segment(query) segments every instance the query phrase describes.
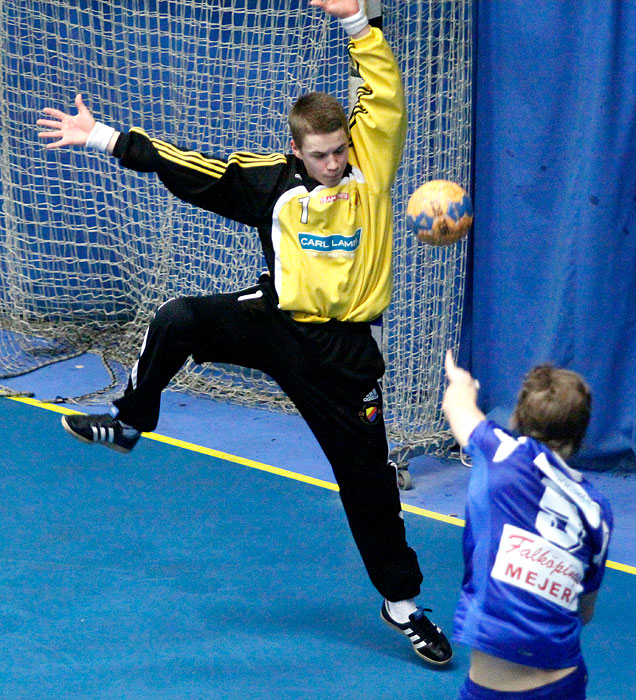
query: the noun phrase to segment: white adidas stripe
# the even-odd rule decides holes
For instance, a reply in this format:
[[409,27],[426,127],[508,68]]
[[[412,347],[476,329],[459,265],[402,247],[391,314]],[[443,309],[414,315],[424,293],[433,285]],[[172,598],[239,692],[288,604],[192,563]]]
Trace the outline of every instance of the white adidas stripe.
[[114,430],[112,427],[106,428],[102,427],[90,426],[93,434],[93,442],[109,442],[113,443],[115,436]]
[[[431,643],[421,637],[415,632],[411,628],[407,628],[403,631],[409,638],[411,642],[415,648],[420,648],[425,646]],[[441,632],[438,626],[436,631]]]

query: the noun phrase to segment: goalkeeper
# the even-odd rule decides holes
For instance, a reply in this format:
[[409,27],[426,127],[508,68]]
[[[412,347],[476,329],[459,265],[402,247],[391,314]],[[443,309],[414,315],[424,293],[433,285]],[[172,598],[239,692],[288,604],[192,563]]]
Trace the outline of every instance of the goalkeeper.
[[389,462],[380,383],[385,365],[370,328],[389,304],[392,287],[392,209],[390,191],[402,153],[407,121],[399,66],[379,29],[370,26],[356,0],[311,0],[309,4],[337,18],[350,37],[350,54],[363,80],[349,123],[337,99],[320,92],[302,96],[290,110],[291,154],[235,152],[225,158],[186,151],[135,128],[124,134],[96,121],[77,95],[75,116],[48,107],[38,124],[48,129],[39,135],[51,141],[46,148],[79,145],[110,153],[125,167],[141,172],[154,172],[172,193],[191,204],[258,229],[268,270],[253,287],[234,293],[174,299],[160,307],[150,324],[123,396],[115,401],[110,414],[63,416],[63,426],[75,438],[129,453],[143,431],[152,431],[158,423],[161,392],[190,356],[197,362],[229,363],[263,371],[279,384],[308,424],[331,464],[351,530],[372,582],[383,597],[382,619],[409,638],[417,655],[434,664],[446,664],[453,654],[446,637],[415,602],[423,577],[414,551],[407,545],[395,469]]

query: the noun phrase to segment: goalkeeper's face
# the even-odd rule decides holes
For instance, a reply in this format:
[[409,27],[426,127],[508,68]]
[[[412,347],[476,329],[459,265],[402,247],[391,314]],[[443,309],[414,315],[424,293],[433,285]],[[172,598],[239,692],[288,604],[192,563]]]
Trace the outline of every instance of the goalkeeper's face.
[[343,128],[333,132],[322,134],[312,133],[306,134],[300,147],[292,140],[291,145],[294,155],[303,161],[309,175],[323,185],[330,187],[336,186],[341,180],[348,161],[348,138]]

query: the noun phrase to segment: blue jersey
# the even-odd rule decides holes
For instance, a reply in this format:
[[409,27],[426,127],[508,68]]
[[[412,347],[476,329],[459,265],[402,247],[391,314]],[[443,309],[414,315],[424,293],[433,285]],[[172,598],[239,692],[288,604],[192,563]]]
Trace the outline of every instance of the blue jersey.
[[568,467],[558,455],[534,439],[523,437],[517,439],[491,421],[482,421],[472,433],[466,450],[472,456],[472,471],[469,485],[464,536],[465,575],[455,617],[455,640],[485,653],[520,664],[547,669],[559,669],[577,665],[581,662],[580,639],[579,595],[598,590],[603,575],[612,525],[612,514],[608,503],[580,473]]

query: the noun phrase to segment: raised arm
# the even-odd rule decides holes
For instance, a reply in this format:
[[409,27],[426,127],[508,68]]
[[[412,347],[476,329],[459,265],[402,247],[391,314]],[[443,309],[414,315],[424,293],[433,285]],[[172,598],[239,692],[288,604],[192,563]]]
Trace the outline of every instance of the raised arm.
[[39,119],[36,125],[50,129],[47,131],[39,132],[38,137],[45,139],[58,139],[46,145],[46,149],[53,149],[65,146],[91,146],[112,153],[118,134],[115,130],[96,121],[83,102],[82,96],[78,94],[75,99],[75,104],[77,108],[77,114],[73,115],[64,112],[58,109],[46,107],[43,111],[51,119]]
[[[392,51],[379,28],[370,26],[367,18],[359,8],[358,0],[311,0],[311,4],[322,7],[328,13],[337,17],[350,36],[348,47],[352,65],[352,72],[357,75],[355,104],[351,105],[349,122],[351,147],[349,155],[350,164],[362,170],[371,192],[389,192],[401,160],[407,125],[406,106],[400,68]],[[344,14],[353,12],[357,9],[356,15]]]
[[449,349],[446,354],[445,365],[448,383],[443,400],[442,407],[454,436],[461,447],[466,445],[474,428],[486,417],[477,406],[477,401],[478,384],[469,373],[455,364],[452,353]]
[[53,149],[65,146],[82,146],[115,155],[122,166],[138,172],[156,173],[163,183],[175,196],[194,205],[241,223],[258,226],[269,204],[277,182],[287,167],[286,155],[278,153],[262,155],[243,152],[232,153],[229,157],[217,157],[188,150],[150,136],[140,129],[134,127],[123,133],[95,120],[79,94],[75,100],[77,114],[72,115],[58,109],[46,108],[43,112],[51,118],[38,119],[37,124],[49,130],[38,133],[42,139],[56,139],[46,146]]

